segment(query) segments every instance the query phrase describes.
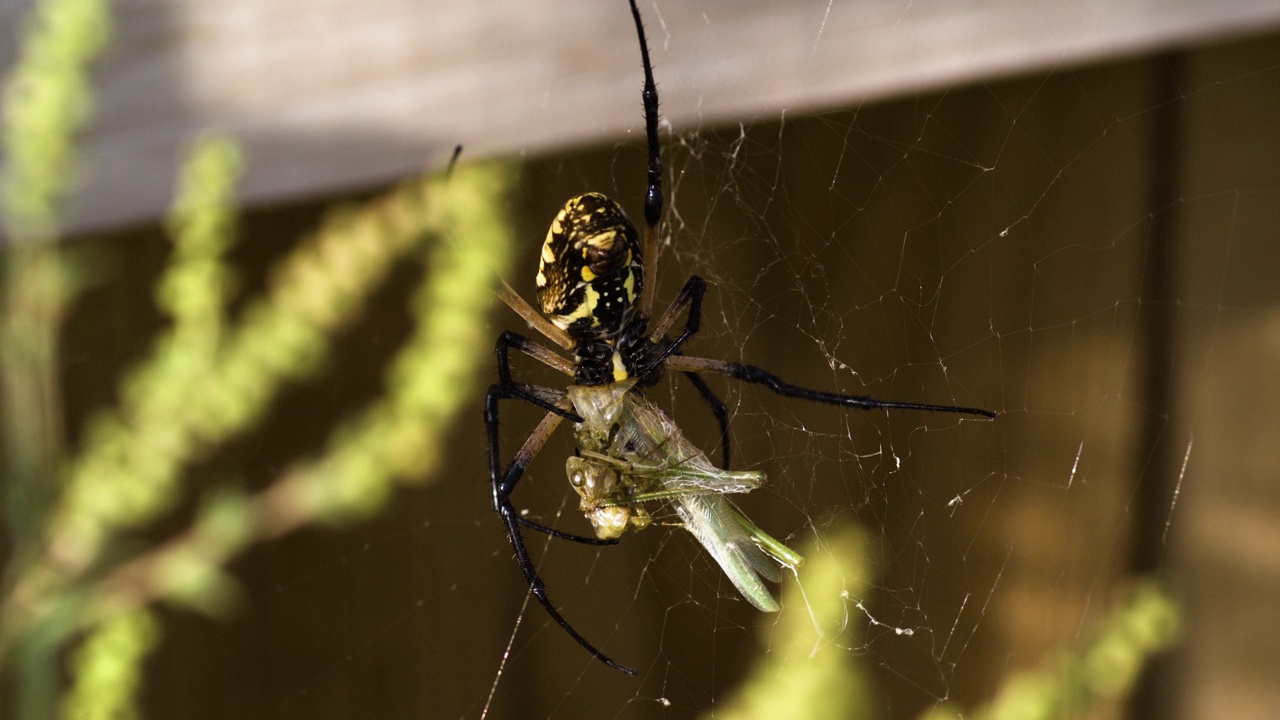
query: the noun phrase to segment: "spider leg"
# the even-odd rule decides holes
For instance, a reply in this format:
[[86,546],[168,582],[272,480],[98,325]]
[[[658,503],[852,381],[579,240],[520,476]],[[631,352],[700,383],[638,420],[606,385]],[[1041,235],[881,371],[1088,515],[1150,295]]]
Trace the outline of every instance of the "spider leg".
[[619,543],[619,539],[602,539],[582,536],[563,532],[551,527],[527,519],[517,514],[517,522],[522,526],[548,535],[555,538],[590,545],[614,545]]
[[664,201],[662,185],[663,171],[658,133],[659,113],[659,100],[653,75],[642,18],[634,0],[629,1],[638,36],[645,78],[642,97],[644,107],[648,162],[647,187],[644,202],[645,229],[643,250],[644,254],[643,274],[647,281],[641,291],[639,310],[646,317],[652,308],[656,284],[659,243],[659,231]]
[[659,355],[648,362],[639,374],[644,375],[657,371],[667,360],[678,353],[682,345],[699,331],[701,315],[701,302],[706,289],[706,282],[697,275],[692,274],[674,301],[654,325],[650,335],[650,341],[657,343],[681,312],[687,308],[686,323],[680,334],[672,341],[668,342]]
[[[491,480],[495,510],[502,511],[501,504],[511,505],[510,496],[527,466],[537,454],[565,416],[574,417],[559,406],[552,405],[547,414],[530,435],[505,471],[495,475],[496,469],[500,466],[496,458],[497,400],[506,399],[528,399],[522,395],[515,395],[502,385],[494,385],[489,391],[494,400],[492,416],[486,404],[486,425],[490,428]],[[557,538],[589,545],[610,545],[619,543],[618,539],[606,540],[566,533],[527,519],[515,512],[513,505],[511,509],[518,524]],[[549,387],[538,390],[550,391]]]
[[692,323],[693,327],[692,333],[696,333],[700,325],[701,301],[706,289],[706,282],[697,275],[692,275],[686,282],[685,286],[660,317],[649,326],[650,340],[655,342],[664,336],[674,323],[687,306],[691,317],[686,321],[686,325]]
[[[657,342],[675,322],[682,311],[688,310],[685,327],[677,338],[666,345],[660,355],[651,361],[641,374],[652,373],[676,353],[685,342],[699,331],[701,316],[701,302],[706,289],[706,281],[694,274],[688,280],[678,296],[651,328],[650,342]],[[731,456],[729,434],[728,410],[697,372],[685,372],[688,377],[716,418],[721,432],[721,444],[723,455],[722,469],[729,470]]]
[[996,418],[996,413],[983,409],[955,406],[878,400],[870,397],[827,392],[801,387],[785,382],[775,375],[755,366],[712,359],[675,356],[666,361],[674,369],[686,372],[712,372],[750,383],[763,385],[779,395],[833,405],[843,406],[866,410],[885,409],[906,409],[982,416],[988,418]]
[[724,404],[698,373],[694,372],[684,372],[684,374],[698,391],[700,395],[715,417],[719,425],[721,436],[721,445],[723,456],[722,469],[729,470],[731,457],[728,410]]
[[621,665],[605,655],[572,627],[558,611],[549,599],[545,586],[532,561],[520,529],[522,525],[546,532],[555,537],[586,542],[590,544],[613,544],[617,541],[603,541],[572,536],[523,519],[511,504],[510,495],[527,465],[538,453],[565,417],[555,410],[568,414],[563,393],[552,410],[546,414],[518,452],[504,473],[499,470],[499,425],[498,402],[504,399],[528,399],[516,393],[517,387],[508,382],[492,385],[486,395],[485,410],[490,478],[494,507],[503,521],[517,561],[524,575],[531,592],[543,608],[567,634],[592,655],[608,666],[633,676],[638,674],[634,669]]
[[[541,386],[516,383],[511,376],[509,349],[514,348],[568,374],[572,374],[572,364],[551,351],[513,332],[507,331],[500,336],[495,346],[499,377],[499,382],[490,387],[486,402],[486,423],[489,433],[490,460],[495,509],[499,509],[500,501],[509,503],[509,497],[528,463],[535,457],[562,419],[582,423],[582,418],[570,410],[563,391]],[[503,399],[521,399],[549,412],[530,435],[499,481],[497,473],[497,428],[498,424],[497,401]],[[558,538],[591,545],[616,544],[617,540],[607,541],[565,533],[529,520],[515,513],[516,523]]]
[[546,612],[552,617],[561,628],[594,657],[610,667],[632,676],[638,675],[636,670],[616,662],[604,654],[573,628],[571,624],[558,612],[550,601],[543,583],[529,558],[528,551],[520,534],[516,516],[508,512],[502,512],[502,517],[530,590]]
[[493,387],[501,387],[508,397],[519,398],[547,411],[574,422],[582,422],[582,418],[548,399],[553,397],[557,400],[563,396],[563,392],[540,386],[523,384],[514,382],[511,376],[509,349],[514,348],[553,368],[572,376],[573,372],[573,364],[544,347],[514,332],[506,331],[499,336],[495,346],[499,377],[499,382]]
[[[571,350],[574,344],[573,340],[566,333],[540,314],[504,280],[498,291],[499,297],[531,327],[537,330],[548,339],[567,350]],[[553,367],[558,367],[552,363],[542,360]]]

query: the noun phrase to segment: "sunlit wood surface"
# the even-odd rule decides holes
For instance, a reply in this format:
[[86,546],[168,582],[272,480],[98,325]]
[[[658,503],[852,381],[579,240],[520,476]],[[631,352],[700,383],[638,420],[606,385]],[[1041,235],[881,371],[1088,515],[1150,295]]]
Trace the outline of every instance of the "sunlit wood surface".
[[[638,58],[626,3],[595,0],[470,2],[457,0],[160,1],[124,0],[117,6],[117,41],[100,74],[103,91],[84,190],[77,202],[76,228],[102,227],[158,216],[170,196],[176,161],[186,140],[209,126],[227,130],[247,143],[252,164],[245,192],[250,201],[310,196],[378,183],[442,163],[456,144],[464,144],[470,157],[542,151],[632,133],[638,128]],[[1105,0],[1026,3],[1007,0],[774,2],[644,0],[640,9],[646,15],[667,121],[680,128],[807,112],[970,82],[1080,64],[1262,29],[1280,22],[1280,5],[1272,0],[1234,0],[1216,3],[1151,0]],[[28,2],[2,0],[0,37],[13,38]],[[0,68],[10,63],[14,44],[0,41]]]

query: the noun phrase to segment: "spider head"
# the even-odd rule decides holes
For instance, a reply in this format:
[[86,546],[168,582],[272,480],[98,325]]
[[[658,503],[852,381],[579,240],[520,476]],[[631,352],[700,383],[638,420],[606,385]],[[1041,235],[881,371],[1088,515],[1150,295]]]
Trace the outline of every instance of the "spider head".
[[587,193],[570,199],[553,220],[542,250],[536,285],[536,293],[543,313],[556,325],[577,339],[606,339],[616,337],[631,319],[643,285],[642,251],[638,232],[618,204],[600,193]]

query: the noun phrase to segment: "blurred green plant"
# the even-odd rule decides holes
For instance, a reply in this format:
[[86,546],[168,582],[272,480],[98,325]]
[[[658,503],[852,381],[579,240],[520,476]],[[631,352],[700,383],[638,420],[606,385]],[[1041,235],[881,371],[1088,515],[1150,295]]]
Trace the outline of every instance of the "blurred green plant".
[[[853,720],[875,716],[866,664],[854,649],[862,645],[849,614],[869,588],[864,539],[860,533],[847,530],[825,537],[822,543],[802,550],[807,563],[799,570],[796,583],[788,583],[780,617],[770,634],[768,648],[734,696],[716,705],[714,718],[744,720],[774,718]],[[920,720],[975,718],[990,720],[1045,720],[1096,716],[1106,703],[1122,700],[1132,689],[1147,659],[1172,645],[1179,636],[1179,610],[1170,593],[1155,581],[1136,581],[1125,599],[1092,629],[1092,640],[1083,649],[1064,651],[1044,669],[1018,673],[1006,680],[994,701],[975,710],[962,710],[950,704],[931,708]]]
[[859,646],[854,623],[850,623],[848,611],[854,599],[863,596],[869,584],[863,537],[858,531],[848,529],[825,537],[820,545],[811,545],[802,552],[806,560],[797,573],[796,583],[784,583],[783,609],[770,635],[769,647],[732,699],[717,705],[714,717],[735,720],[785,718],[837,718],[853,720],[870,716],[870,686],[862,660],[848,648]]
[[1140,580],[1131,587],[1126,598],[1092,629],[1092,641],[1077,651],[1064,650],[1043,669],[1016,673],[1004,682],[995,699],[974,711],[963,712],[952,706],[939,707],[923,716],[922,720],[940,720],[964,717],[982,720],[1042,720],[1096,716],[1105,703],[1123,700],[1134,687],[1147,660],[1153,655],[1173,645],[1180,635],[1180,610],[1168,590],[1153,580]]
[[[105,0],[41,0],[32,8],[13,71],[5,83],[3,98],[4,177],[0,179],[0,201],[7,244],[3,258],[4,306],[0,337],[0,430],[3,436],[5,469],[4,506],[10,561],[6,568],[4,590],[6,599],[16,582],[15,568],[41,553],[40,532],[56,492],[62,442],[61,396],[57,378],[58,334],[68,291],[59,254],[53,242],[69,188],[74,182],[80,133],[92,111],[89,68],[110,35],[110,17]],[[10,661],[15,668],[19,712],[26,717],[45,718],[53,716],[59,643],[47,633],[34,631],[21,636],[20,651]]]
[[142,661],[160,638],[159,622],[149,611],[139,611],[119,615],[94,628],[75,651],[71,657],[72,672],[78,681],[65,696],[61,705],[62,716],[79,720],[125,720],[140,716],[134,700],[142,683]]
[[[247,545],[316,522],[340,522],[363,517],[383,506],[395,482],[421,479],[438,464],[443,433],[474,383],[472,377],[489,344],[477,319],[492,303],[494,273],[504,268],[510,242],[499,201],[511,180],[500,168],[459,168],[451,179],[414,184],[362,210],[341,214],[283,265],[268,298],[246,310],[243,321],[222,331],[227,271],[219,259],[227,240],[229,181],[240,161],[225,140],[209,139],[199,144],[184,174],[186,188],[173,224],[182,228],[159,294],[174,323],[151,355],[126,381],[121,407],[94,420],[82,454],[66,460],[65,484],[44,531],[46,552],[19,569],[4,604],[4,649],[28,633],[57,645],[77,632],[117,620],[160,598],[216,614],[227,609],[235,588],[220,567]],[[150,522],[184,495],[183,470],[192,460],[258,419],[280,385],[314,370],[324,356],[325,338],[356,313],[360,301],[400,255],[423,246],[431,273],[416,296],[417,331],[390,368],[387,394],[360,416],[339,428],[324,455],[293,467],[268,488],[251,497],[224,490],[208,497],[190,530],[119,564],[102,561],[119,532]],[[98,678],[106,671],[84,668],[78,677]],[[466,245],[443,241],[447,237],[467,237]]]
[[[61,445],[56,340],[68,294],[56,230],[75,173],[78,137],[92,105],[87,68],[105,42],[109,20],[105,3],[93,0],[45,0],[36,6],[19,61],[6,87],[4,205],[7,231],[4,348],[7,531],[12,541],[0,613],[0,661],[17,671],[15,708],[22,718],[52,718],[61,692],[61,712],[68,717],[133,717],[141,662],[160,637],[160,624],[145,608],[155,601],[169,601],[210,613],[224,613],[235,600],[236,586],[221,568],[245,547],[311,523],[340,523],[364,517],[382,507],[397,482],[421,481],[439,462],[443,434],[474,384],[473,372],[489,347],[480,318],[493,303],[495,279],[506,269],[511,243],[503,203],[513,175],[499,166],[459,168],[450,176],[415,182],[361,208],[337,212],[275,271],[267,296],[249,305],[234,324],[226,317],[232,275],[223,258],[235,232],[235,189],[244,163],[233,141],[212,135],[197,140],[185,165],[168,227],[175,247],[157,290],[157,304],[172,321],[147,358],[124,379],[119,406],[92,419],[79,454],[66,457]],[[184,476],[190,464],[258,421],[280,388],[320,367],[331,335],[356,316],[394,263],[415,254],[430,270],[414,300],[416,332],[390,368],[385,395],[335,432],[323,455],[300,462],[259,493],[249,496],[224,487],[207,493],[190,528],[158,545],[123,552],[122,534],[150,523],[192,492]],[[70,688],[59,687],[58,656],[75,643]]]

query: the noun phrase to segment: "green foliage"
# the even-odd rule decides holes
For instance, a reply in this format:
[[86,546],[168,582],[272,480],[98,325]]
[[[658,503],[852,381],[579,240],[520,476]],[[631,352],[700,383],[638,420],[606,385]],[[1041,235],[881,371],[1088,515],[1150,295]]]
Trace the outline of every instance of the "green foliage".
[[[110,18],[105,0],[42,0],[33,7],[15,66],[4,87],[2,134],[6,164],[0,183],[0,206],[8,248],[4,258],[4,315],[0,330],[0,430],[3,434],[5,465],[4,505],[11,557],[21,561],[39,554],[39,531],[56,491],[54,477],[60,458],[61,435],[60,398],[56,369],[57,340],[65,299],[63,269],[52,243],[67,192],[74,180],[78,137],[92,109],[88,70],[110,34]],[[21,639],[22,654],[13,660],[22,694],[16,705],[24,717],[43,718],[53,714],[58,640],[47,632],[34,632]],[[5,593],[15,584],[13,567],[6,569]],[[62,615],[66,602],[50,602]],[[5,634],[9,634],[8,617],[3,618]]]
[[[5,604],[6,644],[11,650],[25,635],[67,640],[75,633],[134,615],[151,602],[162,599],[216,615],[233,608],[237,588],[221,567],[250,543],[269,539],[308,523],[351,521],[382,508],[396,482],[420,480],[439,464],[444,432],[475,385],[472,375],[489,345],[479,318],[493,302],[493,284],[510,251],[509,223],[499,207],[511,177],[500,168],[459,168],[451,179],[414,183],[360,210],[340,213],[280,267],[267,297],[248,308],[241,322],[228,326],[224,306],[229,274],[220,257],[230,242],[232,182],[241,161],[226,140],[210,138],[198,143],[183,174],[184,185],[171,226],[177,229],[174,252],[157,294],[174,324],[157,342],[153,354],[127,377],[121,406],[95,419],[81,455],[66,459],[65,486],[50,516],[44,553],[22,569]],[[322,362],[328,337],[359,311],[363,299],[396,260],[421,249],[430,271],[413,304],[418,329],[390,368],[386,395],[336,431],[327,452],[287,470],[276,483],[253,497],[225,489],[207,499],[192,526],[179,536],[117,564],[104,562],[120,533],[152,521],[186,493],[184,470],[192,461],[257,420],[283,383],[305,376]]]
[[47,482],[60,443],[57,384],[52,371],[64,299],[62,268],[47,241],[54,235],[68,189],[74,181],[78,139],[92,108],[89,69],[111,33],[107,4],[101,0],[44,0],[33,7],[16,63],[3,88],[4,175],[0,180],[0,207],[9,249],[4,258],[5,312],[3,327],[3,418],[7,477],[5,501],[9,525],[16,530],[16,554],[27,552],[22,543],[39,524],[53,491]]
[[804,549],[806,561],[797,574],[797,582],[787,583],[780,617],[772,632],[768,649],[735,696],[726,704],[717,706],[714,717],[741,720],[782,718],[827,718],[851,720],[869,716],[870,692],[865,666],[849,648],[860,644],[848,614],[852,603],[866,591],[868,583],[863,536],[852,529],[825,538],[822,544]]
[[[123,379],[120,405],[92,419],[80,454],[65,457],[57,438],[56,338],[65,301],[56,230],[66,192],[73,184],[78,134],[91,106],[87,68],[107,36],[106,4],[81,0],[52,0],[38,5],[24,51],[7,89],[5,205],[8,239],[3,369],[6,383],[5,440],[10,461],[9,530],[19,547],[6,571],[0,661],[18,670],[18,712],[31,718],[51,717],[61,651],[83,636],[71,658],[73,681],[60,706],[68,717],[131,717],[141,680],[141,661],[159,639],[161,628],[146,607],[162,600],[217,615],[234,608],[238,588],[222,567],[245,548],[306,524],[347,522],[382,508],[397,482],[420,481],[439,464],[443,433],[474,386],[473,371],[489,346],[480,318],[493,302],[493,286],[510,253],[509,223],[501,207],[512,177],[501,168],[459,168],[452,178],[416,182],[364,207],[337,213],[276,270],[267,295],[249,305],[234,325],[226,314],[233,276],[223,259],[236,230],[235,190],[244,162],[230,139],[209,135],[196,142],[181,174],[178,196],[168,226],[175,246],[155,297],[171,323],[147,357]],[[209,493],[190,528],[153,547],[123,549],[123,533],[150,524],[190,493],[186,472],[190,464],[256,423],[283,385],[304,377],[322,365],[331,335],[354,318],[394,264],[419,253],[430,271],[414,303],[417,331],[390,368],[386,395],[337,430],[323,455],[300,462],[255,496],[224,488]]]
[[[808,560],[794,583],[789,583],[778,624],[770,632],[768,649],[733,698],[715,707],[715,719],[747,720],[752,718],[849,719],[874,717],[866,664],[855,649],[862,644],[850,619],[858,600],[869,588],[862,536],[847,530],[803,551]],[[1121,700],[1130,692],[1148,658],[1177,642],[1180,611],[1167,590],[1151,580],[1135,583],[1127,598],[1093,628],[1091,641],[1082,649],[1061,652],[1060,657],[1040,670],[1018,673],[1008,679],[991,703],[969,712],[950,705],[938,706],[922,716],[922,720],[981,718],[988,720],[1046,720],[1092,716],[1106,703]]]
[[1146,580],[1135,583],[1126,599],[1093,629],[1091,642],[1077,652],[1064,651],[1058,659],[1041,670],[1019,673],[1009,678],[993,702],[972,713],[961,713],[953,708],[940,708],[926,716],[926,720],[966,717],[994,720],[1033,720],[1084,717],[1097,710],[1103,703],[1123,699],[1133,687],[1148,658],[1172,645],[1179,637],[1180,611],[1169,592],[1154,581]]
[[160,638],[159,623],[150,612],[138,611],[119,616],[96,627],[74,652],[71,662],[77,683],[62,701],[62,716],[79,720],[125,720],[140,716],[135,706],[135,696],[142,682],[142,661]]
[[50,237],[56,232],[65,196],[74,179],[78,153],[77,140],[93,109],[89,67],[104,47],[112,29],[109,8],[105,0],[43,0],[34,6],[17,63],[6,83],[4,94],[4,143],[7,166],[3,184],[6,229],[11,239],[20,242]]

